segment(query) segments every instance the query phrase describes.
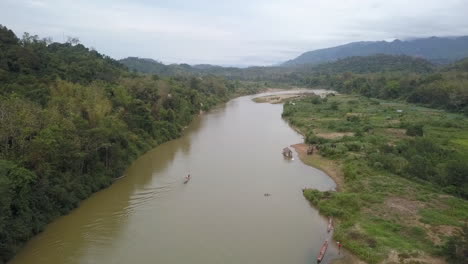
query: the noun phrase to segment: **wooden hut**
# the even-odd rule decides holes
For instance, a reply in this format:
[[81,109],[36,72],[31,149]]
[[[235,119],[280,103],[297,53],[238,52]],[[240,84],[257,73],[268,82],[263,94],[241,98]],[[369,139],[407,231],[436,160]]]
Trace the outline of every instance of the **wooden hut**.
[[292,158],[292,153],[291,149],[290,149],[287,147],[283,149],[282,153],[285,157],[290,158]]

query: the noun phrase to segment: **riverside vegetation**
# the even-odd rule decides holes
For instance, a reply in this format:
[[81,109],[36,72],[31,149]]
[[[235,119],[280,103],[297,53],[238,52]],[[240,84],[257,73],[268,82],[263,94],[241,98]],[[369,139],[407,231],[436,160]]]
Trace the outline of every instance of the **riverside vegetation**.
[[140,75],[129,71],[120,63],[80,44],[76,39],[71,39],[66,43],[56,43],[27,34],[20,39],[9,29],[0,25],[0,263],[6,262],[29,238],[38,233],[53,219],[68,212],[93,193],[109,185],[122,174],[128,165],[141,154],[159,144],[180,136],[184,127],[199,113],[236,95],[254,92],[252,88],[211,76],[201,78],[185,77],[161,77],[157,75]]
[[[338,221],[333,238],[344,243],[349,250],[369,263],[378,263],[386,259],[404,263],[405,259],[414,263],[423,263],[427,256],[443,255],[452,263],[462,263],[466,260],[468,237],[467,223],[468,219],[468,172],[468,119],[462,115],[400,102],[372,99],[357,95],[338,95],[325,98],[314,96],[296,100],[292,103],[285,103],[283,117],[305,135],[305,143],[318,145],[320,155],[339,164],[344,176],[344,183],[339,192],[322,192],[311,189],[304,190],[305,197],[325,215],[333,217]],[[305,156],[304,161],[312,165],[320,164],[311,156]]]
[[[345,59],[318,67],[325,70],[300,76],[297,81],[309,87],[328,88],[346,94],[322,99],[315,97],[299,101],[294,105],[286,104],[283,115],[306,136],[306,143],[318,144],[322,156],[341,165],[345,184],[339,193],[307,190],[304,195],[325,214],[337,217],[341,222],[335,233],[335,238],[346,243],[349,249],[363,259],[371,263],[378,263],[385,259],[390,261],[408,263],[421,260],[416,255],[442,255],[451,263],[464,263],[468,255],[468,204],[466,200],[468,196],[468,100],[468,58],[448,65],[427,67],[420,59],[400,58],[390,59],[387,55],[380,65],[375,63],[376,56]],[[317,165],[324,161],[305,158],[308,162]],[[323,135],[335,132],[335,137],[324,138]]]

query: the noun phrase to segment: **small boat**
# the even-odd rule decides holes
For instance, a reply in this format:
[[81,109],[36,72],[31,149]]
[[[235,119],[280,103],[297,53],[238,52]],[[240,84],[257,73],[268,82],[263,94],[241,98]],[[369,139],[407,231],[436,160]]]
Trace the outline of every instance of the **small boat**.
[[185,177],[184,184],[187,184],[190,180],[191,178],[190,173],[189,175]]
[[319,256],[317,258],[317,263],[320,263],[323,259],[325,255],[326,251],[328,247],[328,241],[326,240],[322,246],[320,252],[319,251]]
[[327,232],[330,232],[333,228],[333,224],[332,219],[330,216],[329,221],[327,229]]

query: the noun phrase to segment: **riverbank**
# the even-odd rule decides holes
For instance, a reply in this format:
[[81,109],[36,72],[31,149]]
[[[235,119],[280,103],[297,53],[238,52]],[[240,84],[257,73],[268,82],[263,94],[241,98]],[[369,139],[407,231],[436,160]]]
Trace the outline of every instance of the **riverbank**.
[[291,99],[296,99],[304,96],[305,95],[295,94],[282,94],[280,95],[274,95],[259,97],[253,99],[254,102],[261,103],[265,103],[278,104],[282,103],[286,100]]
[[[320,154],[306,155],[307,144],[293,145],[304,163],[323,170],[332,177],[337,184],[339,192],[322,192],[310,189],[304,191],[304,196],[325,215],[334,217],[336,224],[334,238],[342,243],[354,254],[369,263],[447,263],[439,256],[447,253],[446,245],[452,238],[457,239],[468,218],[468,206],[465,200],[443,193],[430,182],[410,179],[406,175],[410,166],[402,148],[421,140],[438,148],[449,148],[465,155],[468,151],[463,144],[468,137],[463,131],[468,127],[468,120],[462,116],[400,103],[379,101],[355,96],[340,95],[326,99],[306,98],[295,100],[285,104],[283,116],[294,128],[304,135],[307,143],[320,147]],[[424,139],[406,132],[414,128],[405,124],[410,121],[424,126]],[[399,147],[403,153],[393,152],[393,162],[386,154]],[[450,139],[446,146],[434,137]],[[456,119],[457,125],[449,122]],[[424,155],[423,151],[418,151],[419,155]],[[443,129],[450,125],[450,130]]]
[[342,171],[341,166],[337,162],[323,157],[319,154],[307,155],[308,144],[303,143],[299,143],[291,146],[297,151],[299,157],[302,162],[308,165],[319,169],[325,172],[329,176],[333,179],[336,184],[336,190],[339,191],[343,188],[344,184],[344,175]]
[[[329,176],[333,179],[336,184],[336,190],[339,191],[344,187],[344,176],[340,164],[332,160],[325,158],[318,154],[308,155],[307,153],[308,145],[303,143],[301,143],[292,145],[299,157],[301,161],[305,164],[323,171]],[[365,264],[365,262],[361,260],[354,255],[350,252],[345,249],[341,249],[342,258],[337,259],[332,261],[332,264]],[[334,223],[335,227],[338,223]]]

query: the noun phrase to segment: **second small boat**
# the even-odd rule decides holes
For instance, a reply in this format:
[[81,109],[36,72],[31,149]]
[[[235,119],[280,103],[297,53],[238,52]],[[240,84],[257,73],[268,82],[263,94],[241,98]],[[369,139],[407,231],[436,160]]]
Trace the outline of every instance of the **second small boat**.
[[330,232],[333,228],[333,221],[331,217],[330,216],[329,221],[327,229],[327,232]]
[[321,262],[323,259],[326,253],[328,246],[328,241],[326,240],[322,246],[318,256],[317,259],[317,263],[321,263]]

